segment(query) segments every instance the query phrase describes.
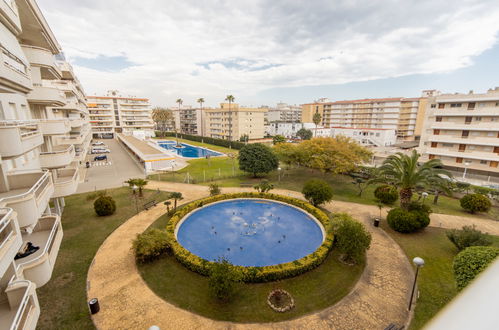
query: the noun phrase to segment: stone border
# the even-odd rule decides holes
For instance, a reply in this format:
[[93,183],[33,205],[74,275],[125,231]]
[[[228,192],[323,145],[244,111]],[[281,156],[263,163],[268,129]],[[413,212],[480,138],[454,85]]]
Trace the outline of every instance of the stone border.
[[[270,292],[267,298],[267,303],[274,311],[282,313],[286,312],[294,308],[295,304],[294,300],[290,293],[282,289],[275,289]],[[291,302],[286,306],[282,307],[278,307],[271,303],[271,298],[275,293],[280,293],[286,295],[290,298]]]

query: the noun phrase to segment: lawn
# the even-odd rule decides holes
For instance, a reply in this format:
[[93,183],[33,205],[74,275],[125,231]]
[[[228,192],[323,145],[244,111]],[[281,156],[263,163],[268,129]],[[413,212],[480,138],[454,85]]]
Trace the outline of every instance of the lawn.
[[[425,266],[420,270],[418,282],[420,296],[417,302],[414,317],[409,329],[420,329],[440,310],[457,294],[452,268],[453,259],[458,252],[454,245],[447,239],[444,229],[427,227],[424,231],[418,233],[406,234],[397,233],[389,228],[384,221],[382,227],[401,247],[412,264],[412,259],[417,256],[422,257],[425,261]],[[490,236],[494,245],[499,247],[499,236]]]
[[[180,264],[171,256],[166,256],[152,263],[139,266],[139,270],[143,278],[149,286],[158,296],[179,307],[212,319],[239,322],[272,322],[290,319],[309,313],[323,309],[334,304],[348,294],[361,275],[364,265],[348,266],[338,261],[338,253],[333,251],[327,258],[321,266],[297,277],[271,283],[249,284],[239,284],[237,292],[231,303],[225,304],[219,303],[210,296],[208,290],[208,278],[191,271]],[[295,301],[296,307],[287,313],[275,313],[266,303],[267,296],[274,288],[281,288],[291,293]],[[164,228],[168,220],[165,215],[156,221],[151,227]]]
[[[116,200],[117,209],[115,214],[105,217],[96,216],[93,209],[93,200],[87,200],[89,193],[73,195],[66,198],[66,206],[62,218],[62,224],[64,232],[64,236],[51,280],[44,286],[36,290],[41,308],[41,313],[37,329],[90,329],[94,328],[88,312],[86,292],[86,280],[88,269],[96,252],[108,235],[129,218],[135,214],[135,202],[128,188],[119,188],[106,191],[111,196]],[[147,201],[154,199],[158,201],[166,199],[168,193],[145,190],[143,199],[139,200],[139,207]]]
[[[184,143],[196,146],[198,146],[206,148],[226,154],[230,153],[237,154],[238,150],[215,145],[211,144],[198,142],[180,138],[180,134],[178,140],[178,141]],[[154,139],[161,140],[169,140],[173,141],[177,140],[174,136],[172,137],[158,137]]]

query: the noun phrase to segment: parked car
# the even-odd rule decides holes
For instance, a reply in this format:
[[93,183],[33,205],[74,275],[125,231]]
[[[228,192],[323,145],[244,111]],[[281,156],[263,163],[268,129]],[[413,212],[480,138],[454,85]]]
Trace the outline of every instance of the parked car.
[[91,153],[93,154],[100,153],[110,153],[110,150],[106,148],[100,147],[95,147],[91,149]]
[[104,143],[100,141],[96,141],[98,142],[94,142],[93,141],[92,146],[104,146]]
[[107,155],[99,155],[94,157],[94,161],[101,161],[106,160],[107,162]]

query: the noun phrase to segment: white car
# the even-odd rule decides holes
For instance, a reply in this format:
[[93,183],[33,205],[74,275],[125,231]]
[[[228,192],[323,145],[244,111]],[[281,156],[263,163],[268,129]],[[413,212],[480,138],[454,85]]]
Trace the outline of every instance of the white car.
[[103,153],[110,153],[110,150],[106,148],[98,147],[100,148],[92,148],[91,152],[92,154]]
[[100,141],[92,143],[92,146],[104,146],[104,143]]

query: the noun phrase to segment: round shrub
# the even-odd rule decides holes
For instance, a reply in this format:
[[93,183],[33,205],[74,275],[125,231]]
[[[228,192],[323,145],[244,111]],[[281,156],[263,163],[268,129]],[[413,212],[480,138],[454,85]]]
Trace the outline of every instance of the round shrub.
[[460,199],[460,204],[462,208],[470,212],[470,213],[481,212],[487,212],[491,207],[491,203],[488,197],[484,195],[480,194],[470,194],[466,195]]
[[377,187],[374,192],[375,197],[383,204],[390,205],[392,205],[397,201],[398,197],[398,192],[396,188],[390,185],[383,185]]
[[356,263],[360,262],[366,250],[369,249],[371,241],[371,234],[365,229],[364,225],[356,221],[349,215],[345,213],[335,215],[333,226],[335,234],[335,246],[344,256],[344,260],[349,262]]
[[94,205],[94,209],[97,215],[100,216],[106,216],[114,214],[116,210],[116,204],[114,200],[111,196],[102,196],[95,200]]
[[333,195],[333,191],[330,185],[326,182],[322,180],[317,179],[313,179],[306,182],[303,187],[302,192],[304,196],[312,205],[317,206],[324,203],[332,200]]
[[143,263],[149,262],[154,260],[158,258],[162,255],[170,250],[170,245],[168,240],[168,236],[165,230],[160,230],[155,228],[151,230],[137,235],[136,239],[133,242],[132,247],[135,253],[135,257],[138,262]]
[[465,287],[480,273],[499,255],[499,248],[494,247],[476,246],[471,246],[462,251],[454,258],[453,267],[456,284],[459,290],[463,289]]
[[405,233],[409,233],[414,232],[428,226],[430,222],[430,218],[428,212],[417,210],[407,210],[400,208],[394,208],[389,211],[387,217],[387,221],[390,227],[394,230],[398,232]]

